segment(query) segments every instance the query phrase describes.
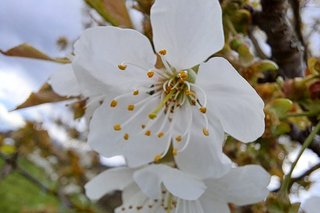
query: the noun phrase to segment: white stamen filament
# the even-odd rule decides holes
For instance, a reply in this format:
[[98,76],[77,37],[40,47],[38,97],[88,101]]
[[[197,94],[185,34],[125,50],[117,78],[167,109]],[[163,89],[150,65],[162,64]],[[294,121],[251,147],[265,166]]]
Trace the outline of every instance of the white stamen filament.
[[165,70],[164,71],[168,73],[170,75],[174,74],[173,69],[172,71],[171,67],[165,58],[165,56],[160,54],[160,57],[165,67]]
[[170,134],[168,138],[169,138],[167,142],[167,145],[164,151],[161,155],[160,158],[163,158],[168,152],[171,146],[172,134]]
[[186,137],[185,143],[183,147],[176,152],[180,153],[183,152],[186,148],[188,145],[190,141],[190,137],[191,133],[189,131],[187,134],[187,139]]
[[202,95],[204,99],[204,101],[202,105],[204,107],[208,106],[207,105],[207,99],[206,92],[200,87],[192,83],[189,83],[190,85],[198,90],[199,90]]
[[170,77],[170,75],[166,72],[162,72],[161,70],[155,69],[155,73],[165,79],[171,78]]
[[[159,120],[160,117],[161,119],[161,116],[157,116],[156,118],[152,119],[148,119],[146,123],[144,128],[142,128],[144,129],[137,134],[140,134],[141,132],[145,132],[145,130],[150,130],[151,132],[151,129],[155,123]],[[165,113],[164,112],[164,108],[162,108],[160,112],[159,110],[159,114]]]
[[182,136],[183,137],[191,131],[192,121],[193,119],[191,109],[192,106],[188,106],[190,107],[187,107],[188,111],[186,114],[191,115],[189,121],[187,125],[187,127],[184,132]]
[[157,98],[159,96],[157,95],[155,96],[153,95],[139,102],[145,101],[143,102],[148,101],[148,103],[145,104],[137,111],[127,120],[123,123],[119,125],[123,128],[127,125],[134,119],[147,107],[149,102],[153,101],[153,99]]
[[180,83],[179,81],[177,82],[176,83],[172,88],[172,90],[176,88]]
[[186,84],[189,91],[191,91],[191,87],[189,82],[185,81],[184,83]]
[[179,91],[175,94],[174,99],[177,100],[178,96],[181,92],[182,91]]
[[167,89],[168,81],[164,82],[166,83],[163,83],[162,87],[163,91],[166,91]]
[[[136,103],[133,104],[137,107],[138,106],[139,106],[147,101],[151,98],[154,97],[158,97],[159,96],[161,91],[160,91],[158,92],[157,92],[152,95],[151,95],[148,97],[144,99],[143,99],[140,101]],[[151,91],[153,91],[152,89]]]
[[113,100],[118,101],[120,100],[118,99],[125,98],[132,96],[132,91],[131,91],[127,93],[125,93],[115,97],[114,99],[113,97]]
[[180,104],[181,106],[185,103],[186,97],[184,94],[182,97],[182,101],[180,101]]
[[175,78],[171,78],[168,82],[168,85],[172,85],[171,84],[174,79]]
[[145,68],[146,67],[143,67],[140,65],[130,62],[129,62],[123,61],[125,62],[120,63],[126,65],[131,65],[144,71],[146,70],[150,70]]
[[[158,131],[158,132],[162,132],[165,126],[165,125],[169,120],[169,116],[170,112],[168,111],[165,115],[164,121],[162,123]],[[169,109],[171,106],[172,105],[169,105]]]

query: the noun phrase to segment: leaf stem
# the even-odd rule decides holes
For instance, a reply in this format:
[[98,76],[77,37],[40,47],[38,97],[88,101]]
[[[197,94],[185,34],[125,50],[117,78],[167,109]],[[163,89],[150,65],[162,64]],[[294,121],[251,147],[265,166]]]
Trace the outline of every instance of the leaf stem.
[[304,142],[298,155],[294,162],[292,164],[289,173],[286,175],[281,188],[280,191],[280,196],[287,196],[288,192],[289,192],[289,188],[293,171],[297,164],[304,151],[312,142],[316,135],[320,130],[320,120],[319,122],[312,131],[309,135]]
[[226,25],[229,29],[232,34],[235,35],[237,34],[237,32],[232,22],[228,16],[225,16],[224,18]]
[[311,111],[307,112],[297,113],[288,114],[285,116],[286,118],[293,117],[298,117],[305,116],[309,117],[311,116],[315,116],[319,114],[319,112]]

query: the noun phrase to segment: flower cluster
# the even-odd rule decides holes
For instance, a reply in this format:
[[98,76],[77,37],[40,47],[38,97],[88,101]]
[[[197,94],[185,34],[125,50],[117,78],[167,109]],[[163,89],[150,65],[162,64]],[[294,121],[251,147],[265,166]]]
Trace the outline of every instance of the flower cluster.
[[243,205],[261,201],[266,197],[269,175],[259,166],[248,166],[232,169],[232,162],[222,151],[225,133],[243,142],[255,141],[264,131],[264,104],[253,88],[244,80],[225,58],[211,56],[224,46],[224,38],[221,9],[218,0],[156,0],[151,10],[151,18],[154,47],[145,36],[135,30],[112,27],[97,27],[86,30],[75,45],[71,64],[66,65],[52,76],[50,82],[56,92],[68,96],[82,95],[88,99],[86,117],[89,124],[88,144],[96,151],[106,157],[121,155],[126,159],[127,167],[108,170],[95,178],[86,185],[87,195],[96,200],[106,193],[115,190],[123,190],[123,205],[116,212],[190,212],[229,212],[227,202]]

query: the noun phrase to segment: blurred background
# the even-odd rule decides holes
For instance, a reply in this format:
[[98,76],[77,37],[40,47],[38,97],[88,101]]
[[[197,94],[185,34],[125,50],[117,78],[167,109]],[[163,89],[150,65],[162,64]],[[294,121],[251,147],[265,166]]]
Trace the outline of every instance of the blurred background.
[[[41,0],[1,0],[0,13],[0,94],[0,213],[27,212],[112,212],[113,208],[121,203],[120,194],[116,193],[106,196],[95,205],[85,197],[83,186],[88,180],[107,168],[124,165],[124,159],[120,156],[108,159],[100,157],[90,150],[86,143],[87,125],[82,115],[85,109],[85,99],[69,99],[56,95],[46,83],[49,77],[62,65],[50,59],[67,57],[72,51],[72,45],[86,28],[99,25],[110,25],[134,28],[152,38],[149,16],[152,0]],[[314,105],[319,104],[318,99],[309,94],[305,96],[293,97],[286,92],[292,82],[286,81],[279,83],[279,79],[273,81],[263,81],[268,75],[254,66],[266,59],[272,59],[272,47],[266,42],[267,35],[252,24],[250,13],[243,19],[242,11],[261,10],[260,1],[234,0],[222,1],[224,14],[236,27],[232,30],[225,28],[226,33],[235,30],[226,40],[226,46],[219,54],[227,57],[256,89],[266,102],[266,114],[271,115],[265,135],[255,143],[244,145],[229,137],[226,143],[225,152],[239,165],[253,163],[260,164],[274,176],[268,188],[275,192],[279,189],[283,175],[289,170],[289,166],[296,156],[303,140],[293,136],[293,132],[309,132],[313,120],[306,117],[299,117],[289,120],[274,112],[276,99],[289,100],[290,112],[303,112],[306,108],[301,107],[301,100],[312,100]],[[292,183],[290,199],[294,202],[301,202],[314,195],[320,196],[320,149],[307,149],[292,175],[296,178]],[[299,1],[300,29],[307,48],[307,59],[319,64],[320,48],[320,1]],[[44,54],[51,60],[37,60],[34,54],[30,54],[30,49],[23,54],[25,46],[21,49],[8,50],[27,42],[27,44]],[[234,212],[268,212],[268,204],[263,203],[240,209],[234,208]],[[291,6],[286,15],[294,27],[296,12]],[[244,46],[245,51],[241,51],[231,45],[235,40]],[[305,65],[309,71],[316,66],[310,62]],[[306,85],[299,90],[307,90],[310,85]],[[280,103],[282,112],[284,107]]]

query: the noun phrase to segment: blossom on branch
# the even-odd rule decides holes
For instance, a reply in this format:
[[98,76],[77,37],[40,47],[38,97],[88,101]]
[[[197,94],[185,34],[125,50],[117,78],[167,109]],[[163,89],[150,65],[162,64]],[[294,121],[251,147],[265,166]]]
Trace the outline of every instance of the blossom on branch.
[[[224,132],[244,142],[254,141],[264,132],[264,123],[263,102],[252,87],[243,79],[227,60],[217,57],[207,60],[211,55],[221,49],[224,44],[221,9],[218,0],[157,0],[151,8],[151,19],[155,52],[147,38],[138,32],[130,29],[122,29],[114,27],[99,27],[88,29],[75,44],[75,54],[72,60],[72,69],[81,89],[96,104],[101,98],[105,102],[95,111],[91,120],[88,140],[91,147],[102,155],[109,157],[116,155],[124,155],[130,167],[137,167],[163,158],[171,148],[173,156],[179,156],[191,143],[198,143],[193,134],[203,134],[202,142],[211,144],[210,150],[214,149],[214,144],[223,141]],[[157,57],[163,66],[155,66]],[[54,89],[56,81],[51,81]]]
[[149,212],[164,213],[168,212],[183,213],[192,213],[190,212],[205,213],[214,211],[221,213],[230,213],[228,203],[232,203],[238,205],[244,205],[256,203],[265,199],[268,193],[267,186],[270,180],[268,173],[260,166],[252,165],[230,169],[232,170],[221,178],[209,178],[201,180],[195,177],[164,165],[150,165],[139,169],[123,168],[110,169],[104,172],[95,177],[85,186],[87,196],[91,199],[96,200],[108,193],[118,190],[122,190],[122,205],[115,210],[116,213],[125,212]]

